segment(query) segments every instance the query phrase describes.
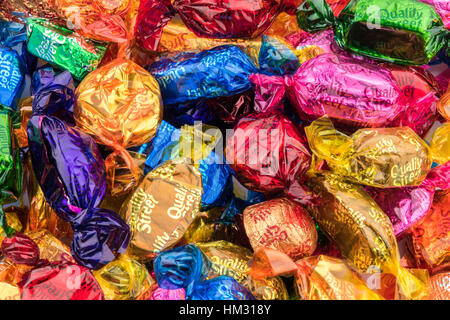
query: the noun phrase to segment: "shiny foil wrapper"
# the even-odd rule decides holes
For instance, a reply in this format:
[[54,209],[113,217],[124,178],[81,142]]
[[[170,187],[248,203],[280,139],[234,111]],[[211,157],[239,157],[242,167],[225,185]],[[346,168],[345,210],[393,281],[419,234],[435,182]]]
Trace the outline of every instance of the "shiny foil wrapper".
[[302,120],[311,121],[326,115],[339,125],[343,127],[349,127],[354,130],[366,127],[381,127],[395,119],[402,110],[399,100],[401,91],[388,69],[341,53],[323,53],[303,63],[297,71],[291,76],[281,77],[258,74],[250,76],[250,80],[255,86],[255,109],[263,111],[280,108],[284,97],[287,96]]
[[392,274],[396,277],[403,295],[410,299],[418,299],[424,296],[427,292],[425,284],[406,270],[400,267],[400,258],[396,238],[390,220],[372,198],[360,186],[342,181],[340,177],[326,172],[312,175],[307,182],[307,187],[320,199],[319,203],[310,205],[308,209],[317,222],[320,228],[337,246],[342,255],[358,272],[365,273],[383,272]]
[[[111,193],[117,195],[128,192],[139,182],[140,174],[138,169],[130,155],[125,149],[134,146],[140,145],[150,140],[155,134],[162,117],[162,103],[158,83],[148,72],[130,60],[119,58],[90,73],[80,84],[76,91],[76,104],[74,108],[74,115],[77,125],[92,136],[98,143],[106,145],[115,150],[105,161]],[[121,157],[123,162],[132,174],[132,179],[121,179],[120,174],[117,178],[114,166]]]
[[96,69],[100,62],[107,48],[104,43],[95,42],[89,39],[84,38],[70,30],[62,27],[57,26],[44,19],[34,18],[27,19],[27,48],[30,53],[65,70],[69,70],[76,80],[82,80],[86,75]]
[[25,233],[29,238],[35,242],[39,249],[39,255],[40,259],[44,259],[50,262],[56,262],[65,261],[75,263],[75,261],[72,256],[69,247],[48,231],[44,229],[40,229],[42,230],[27,232]]
[[141,297],[150,296],[154,282],[147,270],[145,266],[123,254],[117,259],[111,262],[102,268],[93,272],[93,274],[100,286],[105,296],[105,300],[140,300]]
[[205,242],[212,241],[217,228],[216,227],[216,222],[221,216],[223,212],[224,208],[216,207],[204,212],[200,212],[198,216],[194,220],[186,231],[183,237],[186,243],[192,243]]
[[450,262],[450,215],[448,214],[450,209],[450,189],[437,191],[430,211],[426,217],[413,229],[411,238],[413,250],[417,263],[421,266],[429,268],[434,268]]
[[14,108],[14,104],[15,100],[19,94],[24,78],[23,70],[24,66],[22,65],[21,60],[18,53],[12,49],[0,47],[0,64],[2,72],[0,78],[2,84],[0,87],[0,105],[11,108]]
[[448,121],[450,121],[450,85],[449,88],[446,93],[442,96],[440,101],[438,103],[438,110],[443,117]]
[[[315,32],[333,26],[339,46],[350,50],[358,54],[398,64],[417,65],[427,64],[446,43],[446,30],[440,17],[432,6],[415,0],[400,0],[396,1],[382,0],[365,0],[351,1],[336,18],[325,0],[307,0],[298,8],[296,13],[300,27],[309,32]],[[373,11],[374,5],[378,11]]]
[[0,282],[0,300],[21,300],[21,298],[20,291],[18,287],[5,282]]
[[383,300],[383,297],[369,288],[365,280],[356,272],[347,265],[344,260],[323,255],[319,255],[305,258],[295,262],[298,267],[295,277],[295,287],[300,297],[306,300]]
[[434,133],[432,139],[430,146],[432,154],[433,160],[439,164],[443,164],[450,161],[450,122],[448,122],[439,127]]
[[432,161],[431,152],[427,144],[409,127],[360,129],[350,137],[335,130],[330,118],[324,117],[315,121],[309,126],[305,130],[311,150],[320,159],[325,159],[334,172],[356,183],[383,188],[419,185],[423,182],[431,168]]
[[208,258],[211,262],[211,267],[207,278],[210,279],[219,276],[229,276],[233,278],[240,284],[247,288],[257,300],[288,300],[288,294],[283,281],[278,277],[274,277],[262,279],[253,279],[247,275],[249,268],[248,263],[252,256],[252,252],[248,249],[226,241],[213,241],[215,242],[197,243],[196,245]]
[[430,300],[450,300],[450,285],[449,287],[450,279],[450,272],[443,272],[434,275],[430,278],[429,282],[430,288],[430,293],[428,297],[425,299]]
[[264,247],[281,251],[290,257],[295,260],[311,255],[316,250],[318,236],[313,219],[303,207],[288,198],[277,198],[247,207],[243,212],[245,230],[247,235],[254,250],[260,247]]
[[311,164],[311,155],[306,146],[305,137],[296,124],[280,113],[271,114],[253,114],[243,118],[235,125],[233,135],[227,137],[226,148],[226,160],[235,172],[240,183],[251,190],[267,194],[276,194],[284,191],[292,183],[303,176]]
[[31,16],[45,18],[59,25],[65,25],[65,21],[59,13],[53,0],[46,1],[38,0],[7,0],[2,1],[0,9],[0,20],[13,21],[23,23],[23,18]]
[[216,0],[141,0],[136,25],[136,39],[138,44],[149,50],[156,51],[163,31],[174,14],[178,14],[181,19],[188,29],[200,37],[226,39],[237,39],[254,38],[260,35],[270,27],[278,14],[283,9],[280,1],[274,0],[258,0],[247,3],[244,3],[238,0],[232,0],[226,3]]
[[186,296],[185,291],[183,288],[170,290],[171,289],[166,289],[160,288],[156,285],[155,285],[151,294],[151,296],[149,300],[186,300]]
[[192,165],[168,161],[148,174],[124,203],[121,210],[121,214],[126,220],[132,232],[132,237],[129,248],[132,255],[142,259],[150,259],[162,251],[171,247],[179,241],[189,226],[199,213],[202,194],[202,182],[200,172]]

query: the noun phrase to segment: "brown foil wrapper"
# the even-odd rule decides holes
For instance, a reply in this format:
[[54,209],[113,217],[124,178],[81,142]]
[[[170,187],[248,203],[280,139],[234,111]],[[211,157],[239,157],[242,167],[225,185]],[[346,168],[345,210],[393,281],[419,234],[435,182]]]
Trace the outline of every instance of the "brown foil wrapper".
[[[65,25],[66,23],[65,19],[58,14],[57,8],[53,0],[49,0],[45,1],[41,0],[0,0],[0,20],[13,21],[23,23],[22,19],[27,17],[32,16],[49,19],[53,23],[61,25]],[[12,12],[16,12],[23,15],[16,15]]]
[[422,267],[433,268],[450,263],[450,189],[436,191],[430,212],[413,228],[411,237],[413,246],[413,251],[418,265]]
[[400,266],[400,257],[396,239],[390,220],[387,216],[361,186],[342,181],[340,177],[330,173],[323,172],[312,175],[306,184],[320,200],[319,204],[310,205],[308,209],[316,220],[319,226],[336,245],[344,258],[360,273],[372,273],[376,272],[389,273],[396,277],[403,294],[410,299],[419,299],[427,294],[426,287],[422,280],[416,277]]
[[168,161],[159,167],[148,173],[144,179],[124,203],[121,210],[121,214],[126,220],[130,227],[132,234],[129,249],[131,255],[143,259],[150,259],[160,252],[169,248],[180,240],[189,226],[199,213],[202,194],[202,183],[200,171],[192,165],[180,162]]
[[196,243],[196,246],[208,257],[211,262],[211,269],[208,278],[226,275],[232,277],[239,283],[249,289],[256,299],[261,300],[288,300],[288,294],[285,285],[281,278],[277,277],[273,277],[262,279],[253,279],[247,275],[249,269],[248,262],[252,257],[252,253],[249,249],[224,241],[216,241],[205,243]]
[[286,254],[294,260],[311,255],[316,250],[318,236],[313,219],[306,210],[298,204],[286,197],[267,201],[250,206],[245,209],[243,214],[245,230],[252,246],[254,250],[260,247],[264,247],[278,250]]

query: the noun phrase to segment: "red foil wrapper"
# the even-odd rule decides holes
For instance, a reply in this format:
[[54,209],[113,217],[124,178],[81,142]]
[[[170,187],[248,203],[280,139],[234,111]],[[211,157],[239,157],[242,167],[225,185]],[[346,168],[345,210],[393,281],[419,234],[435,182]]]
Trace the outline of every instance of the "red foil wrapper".
[[306,139],[297,126],[282,114],[273,113],[271,114],[253,114],[240,120],[235,127],[232,137],[227,137],[226,154],[227,163],[232,167],[241,183],[249,189],[268,194],[281,193],[296,181],[301,181],[302,177],[309,167],[311,162],[311,155],[307,148]]
[[[276,17],[285,7],[280,0],[255,0],[251,1],[241,0],[141,0],[136,25],[136,37],[137,43],[147,49],[156,51],[162,34],[163,29],[174,15],[178,14],[186,26],[199,37],[230,39],[241,38],[253,38],[259,36],[270,27]],[[293,6],[295,1],[291,1]]]

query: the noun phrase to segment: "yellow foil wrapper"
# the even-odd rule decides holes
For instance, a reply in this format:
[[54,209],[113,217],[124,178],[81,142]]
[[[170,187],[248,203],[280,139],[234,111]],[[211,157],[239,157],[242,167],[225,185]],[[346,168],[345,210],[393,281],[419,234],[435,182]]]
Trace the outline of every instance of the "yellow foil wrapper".
[[20,291],[18,287],[5,282],[0,282],[0,300],[21,300],[21,296]]
[[243,214],[243,218],[245,230],[253,249],[255,250],[260,247],[264,247],[281,251],[293,259],[297,259],[311,255],[316,250],[318,236],[313,219],[306,210],[298,204],[286,197],[267,201],[250,206],[245,209]]
[[438,110],[444,118],[448,121],[450,121],[450,85],[446,93],[443,95],[437,105]]
[[249,289],[256,299],[261,300],[288,300],[288,294],[283,281],[278,277],[273,277],[262,279],[253,279],[248,276],[249,267],[248,263],[252,256],[252,252],[248,249],[226,241],[217,241],[205,243],[196,243],[196,245],[208,258],[211,262],[211,270],[207,278],[212,278],[223,275],[232,277],[239,283]]
[[[5,215],[6,223],[8,227],[13,229],[16,232],[20,232],[23,228],[16,211],[8,211],[4,213]],[[7,235],[6,230],[4,230],[1,226],[0,228],[0,241],[4,241],[3,240]]]
[[350,137],[337,131],[328,117],[323,117],[311,123],[305,130],[311,150],[317,158],[326,160],[335,173],[357,183],[381,188],[407,186],[413,186],[421,184],[431,168],[432,160],[431,150],[425,142],[409,127],[360,129]]
[[152,288],[155,282],[149,274],[145,266],[123,254],[117,259],[111,262],[102,268],[93,272],[94,276],[101,287],[106,300],[135,300],[141,298],[139,297],[150,295]]
[[[162,117],[162,101],[158,83],[146,70],[130,60],[119,58],[95,70],[85,77],[76,90],[76,103],[74,109],[74,115],[77,125],[83,130],[94,137],[97,142],[111,147],[114,151],[105,161],[111,193],[115,196],[130,191],[140,181],[140,172],[126,148],[143,144],[151,139],[155,134]],[[119,178],[114,169],[119,161],[117,157],[121,157],[132,173],[132,179]]]
[[296,262],[298,269],[295,277],[296,291],[301,298],[307,300],[385,300],[379,295],[368,287],[366,282],[342,260],[337,258],[320,255],[305,258]]
[[216,230],[215,223],[220,217],[223,212],[224,208],[216,207],[207,211],[201,212],[199,214],[191,224],[184,234],[184,241],[187,243],[192,243],[205,242],[212,241]]
[[389,273],[395,276],[400,287],[400,292],[409,299],[419,299],[427,294],[426,285],[419,279],[400,266],[400,257],[396,239],[391,223],[388,217],[362,187],[355,184],[344,182],[339,176],[325,172],[312,175],[305,184],[320,200],[319,204],[309,206],[309,210],[317,222],[319,226],[336,245],[344,258],[360,273],[369,273],[376,272]]
[[165,163],[147,174],[144,179],[124,203],[121,209],[121,216],[125,218],[131,230],[132,234],[129,248],[131,256],[136,256],[141,259],[150,259],[160,252],[169,248],[180,240],[189,226],[199,213],[202,194],[202,182],[201,175],[198,169],[192,165],[180,162],[166,161]]
[[440,127],[434,132],[430,146],[432,154],[434,161],[440,164],[443,164],[450,161],[450,122],[444,124]]

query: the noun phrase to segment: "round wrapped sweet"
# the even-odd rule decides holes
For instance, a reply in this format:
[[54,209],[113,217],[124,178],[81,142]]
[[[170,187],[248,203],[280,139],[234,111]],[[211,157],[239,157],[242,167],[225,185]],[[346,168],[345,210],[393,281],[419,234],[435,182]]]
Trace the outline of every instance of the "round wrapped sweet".
[[316,250],[318,236],[313,219],[305,209],[288,198],[284,197],[267,201],[247,207],[244,211],[244,224],[247,235],[254,250],[260,247],[264,247],[281,251],[286,254],[294,260],[311,255]]
[[[124,193],[136,185],[139,179],[139,171],[130,155],[125,149],[142,144],[150,140],[155,134],[162,117],[162,105],[159,86],[155,79],[145,70],[132,61],[123,58],[119,58],[107,64],[91,73],[81,82],[76,91],[76,104],[74,108],[74,115],[77,125],[92,136],[99,143],[111,147],[114,151],[106,160],[108,179],[111,185],[111,194],[117,194]],[[114,167],[121,157],[133,174],[131,181],[119,181],[116,176]]]

